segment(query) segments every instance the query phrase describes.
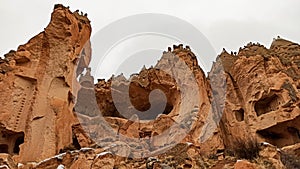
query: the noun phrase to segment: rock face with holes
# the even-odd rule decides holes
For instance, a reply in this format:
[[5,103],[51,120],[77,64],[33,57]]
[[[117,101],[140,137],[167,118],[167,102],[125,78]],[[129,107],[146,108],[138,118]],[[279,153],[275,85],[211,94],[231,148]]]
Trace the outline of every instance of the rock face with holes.
[[[290,161],[282,162],[278,149],[289,153],[285,158],[292,156],[299,157],[300,147],[300,92],[300,45],[279,38],[274,40],[269,50],[260,44],[249,44],[236,53],[229,54],[224,50],[218,57],[207,77],[199,66],[196,57],[188,46],[175,45],[162,54],[162,57],[154,67],[144,68],[137,74],[133,75],[128,79],[121,75],[113,77],[106,81],[101,79],[95,84],[88,65],[91,59],[91,47],[89,41],[91,30],[90,22],[87,18],[60,5],[56,5],[49,24],[45,30],[17,49],[6,54],[4,59],[0,59],[0,102],[2,106],[0,112],[0,168],[165,168],[226,168],[256,168],[265,163],[276,168],[281,168]],[[261,162],[239,161],[226,151],[238,146],[234,140],[251,140],[265,142],[258,147],[256,157]]]
[[73,105],[72,101],[73,91],[76,91],[76,85],[73,79],[89,64],[90,58],[90,48],[89,40],[91,31],[91,27],[87,18],[76,13],[72,13],[66,8],[60,5],[56,5],[51,17],[51,21],[44,31],[31,39],[25,44],[18,47],[17,51],[11,51],[5,55],[5,58],[0,60],[0,100],[1,104],[0,117],[1,128],[0,139],[0,153],[7,153],[13,156],[13,159],[19,162],[24,162],[41,160],[57,154],[59,150],[72,143],[72,125],[77,123],[72,111]]
[[[198,65],[196,57],[189,48],[189,47],[177,46],[173,46],[173,51],[164,52],[161,58],[155,66],[147,69],[143,68],[138,74],[132,75],[128,80],[122,75],[111,78],[107,81],[99,79],[93,92],[93,87],[88,87],[92,79],[89,74],[86,75],[81,78],[81,84],[85,84],[86,88],[81,88],[78,94],[79,100],[75,106],[75,110],[78,114],[78,117],[83,121],[83,125],[93,138],[102,138],[96,143],[101,144],[107,139],[113,142],[118,141],[109,133],[105,133],[103,127],[95,128],[95,124],[87,122],[99,119],[99,114],[103,115],[105,121],[109,123],[114,133],[119,137],[128,137],[137,139],[132,141],[137,146],[133,146],[142,148],[135,150],[134,148],[132,154],[142,157],[144,152],[151,150],[154,152],[159,152],[161,147],[171,146],[173,144],[184,142],[189,142],[197,145],[201,145],[201,149],[209,153],[213,150],[223,149],[223,144],[221,139],[218,135],[211,137],[217,131],[216,122],[212,118],[212,106],[209,99],[210,91],[209,85],[204,73]],[[93,98],[92,95],[96,95],[97,106],[91,101],[86,104],[86,98]],[[210,139],[209,144],[203,145],[201,141],[207,140]],[[211,129],[210,132],[203,132],[204,127]],[[87,110],[83,107],[89,107]]]
[[[241,139],[248,139],[252,137],[260,141],[266,141],[278,147],[282,147],[292,145],[300,142],[300,74],[300,45],[280,38],[274,40],[269,50],[262,45],[250,43],[239,51],[237,55],[229,54],[225,51],[216,59],[224,66],[224,72],[221,71],[217,72],[217,64],[216,63],[211,74],[215,76],[221,73],[225,73],[227,81],[226,99],[224,112],[221,125],[223,135],[222,137],[226,146],[234,146],[232,140]],[[221,95],[222,91],[215,90],[214,92]],[[220,88],[225,84],[219,83]],[[217,79],[211,82],[218,83]]]

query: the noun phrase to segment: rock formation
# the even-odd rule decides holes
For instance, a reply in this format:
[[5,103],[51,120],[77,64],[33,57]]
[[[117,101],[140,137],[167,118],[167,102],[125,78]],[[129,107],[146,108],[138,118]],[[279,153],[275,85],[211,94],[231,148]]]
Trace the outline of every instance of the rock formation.
[[88,66],[91,59],[91,46],[89,40],[91,33],[90,22],[85,15],[80,15],[78,11],[73,12],[61,5],[55,5],[49,25],[39,34],[17,49],[6,54],[4,59],[0,59],[0,101],[2,105],[0,112],[0,168],[136,168],[289,168],[299,168],[300,150],[300,72],[300,45],[280,38],[275,39],[269,49],[259,44],[250,43],[238,52],[227,53],[225,49],[218,57],[207,77],[199,66],[196,57],[188,46],[183,45],[168,47],[157,64],[149,68],[143,68],[138,74],[134,74],[128,79],[121,75],[112,77],[108,80],[100,79],[95,85]]
[[[88,65],[90,60],[90,51],[89,40],[91,31],[91,27],[87,18],[71,12],[61,5],[56,5],[51,17],[51,21],[44,31],[31,39],[24,45],[19,46],[17,51],[11,51],[5,55],[5,59],[1,59],[0,89],[1,94],[0,99],[2,106],[0,114],[1,124],[1,152],[12,154],[14,159],[19,162],[38,161],[56,155],[64,146],[72,143],[72,127],[77,121],[72,111],[73,107],[72,102],[73,91],[72,87],[76,87],[73,80],[80,71],[80,70]],[[78,72],[74,71],[76,66],[79,61]],[[85,55],[81,52],[85,50]]]
[[[275,39],[272,44],[270,50],[259,44],[248,44],[245,48],[240,50],[237,56],[231,55],[225,52],[221,54],[218,58],[224,66],[224,70],[227,80],[226,100],[222,120],[222,132],[225,145],[230,146],[231,141],[237,138],[242,139],[246,139],[251,137],[256,138],[261,141],[266,141],[280,148],[286,146],[292,145],[300,142],[300,126],[299,122],[300,114],[299,103],[300,65],[300,45],[281,39]],[[215,72],[210,73],[215,77]]]

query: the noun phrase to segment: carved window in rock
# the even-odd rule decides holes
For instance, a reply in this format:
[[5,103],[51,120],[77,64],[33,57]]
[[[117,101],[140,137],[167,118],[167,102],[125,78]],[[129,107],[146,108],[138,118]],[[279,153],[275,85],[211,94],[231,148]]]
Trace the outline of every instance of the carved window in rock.
[[281,105],[282,101],[280,97],[274,94],[275,95],[273,95],[263,98],[256,102],[254,106],[257,116],[259,116],[273,111],[278,110],[279,106]]
[[0,130],[2,130],[0,134],[0,153],[5,153],[13,155],[18,154],[19,154],[20,150],[20,148],[19,146],[24,143],[24,133],[22,132],[17,133],[12,131],[1,128]]
[[234,111],[236,120],[239,122],[244,121],[244,110],[245,109],[241,108],[238,110]]

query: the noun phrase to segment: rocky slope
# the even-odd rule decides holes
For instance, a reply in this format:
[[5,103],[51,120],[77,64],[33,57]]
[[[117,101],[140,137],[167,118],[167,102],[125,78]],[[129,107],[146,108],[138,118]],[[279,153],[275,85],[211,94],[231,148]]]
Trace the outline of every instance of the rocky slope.
[[168,49],[154,67],[142,70],[128,79],[120,75],[106,81],[101,79],[95,85],[88,66],[91,59],[91,47],[89,41],[91,30],[90,22],[87,17],[71,11],[61,5],[56,5],[49,24],[45,30],[14,51],[10,51],[0,62],[0,101],[2,105],[0,112],[0,168],[154,168],[299,168],[300,150],[300,72],[300,45],[280,38],[274,39],[269,49],[261,45],[251,43],[240,49],[238,53],[228,53],[224,50],[218,57],[207,77],[199,66],[195,56],[188,46],[179,45]]

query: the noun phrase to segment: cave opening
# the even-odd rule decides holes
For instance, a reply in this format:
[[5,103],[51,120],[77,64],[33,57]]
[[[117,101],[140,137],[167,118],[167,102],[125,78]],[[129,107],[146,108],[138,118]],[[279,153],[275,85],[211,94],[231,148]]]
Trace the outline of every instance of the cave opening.
[[[142,106],[142,111],[140,108],[139,110],[143,112],[141,112],[137,113],[137,117],[138,116],[140,120],[152,120],[156,119],[159,114],[163,114],[168,115],[173,109],[173,105],[171,103],[167,102],[168,103],[160,102],[159,100],[155,102],[151,105],[151,109],[150,106],[150,104],[145,104],[143,108]],[[162,113],[161,107],[165,107]],[[151,110],[146,113],[144,111],[148,111],[146,110]]]
[[255,103],[255,106],[254,106],[256,114],[258,115],[256,116],[260,116],[262,115],[278,109],[280,104],[281,104],[280,98],[276,95],[272,95],[272,96],[261,99]]
[[24,143],[24,132],[16,132],[9,130],[4,127],[3,128],[0,124],[0,153],[4,153],[8,154],[13,155],[19,154],[20,150],[20,148],[19,146]]
[[8,153],[8,145],[6,144],[0,144],[0,153]]
[[19,146],[24,143],[24,134],[21,134],[21,136],[18,136],[16,140],[14,145],[13,152],[15,154],[19,154],[20,150],[20,147]]
[[237,121],[239,122],[244,121],[244,109],[242,108],[238,109],[240,110],[235,111],[235,116]]
[[144,138],[149,137],[150,139],[152,132],[153,131],[143,131],[139,133],[139,137],[142,138]]
[[81,147],[77,138],[75,134],[73,133],[72,139],[72,143],[75,149],[77,150],[81,149]]
[[291,145],[295,144],[300,143],[300,127],[299,129],[300,123],[300,117],[295,118],[295,119],[279,123],[276,125],[262,130],[258,130],[256,133],[262,138],[266,141],[276,146],[281,148],[282,147]]
[[[256,132],[258,133],[258,134],[263,137],[270,140],[275,140],[283,138],[283,137],[280,133],[268,131],[269,130],[261,130]],[[270,141],[273,142],[275,141]]]
[[[102,115],[105,117],[114,117],[127,119],[138,118],[138,120],[143,120],[147,121],[156,119],[160,115],[169,115],[174,109],[180,101],[180,92],[176,85],[176,81],[168,76],[168,79],[161,81],[155,79],[162,76],[164,72],[153,70],[153,71],[141,73],[133,76],[128,80],[124,77],[120,76],[119,82],[114,84],[110,81],[106,82],[109,84],[105,87],[111,90],[99,91],[96,92],[96,97],[97,103]],[[105,82],[100,81],[98,85],[99,87],[105,83]],[[146,75],[150,77],[148,79],[144,77]]]
[[163,114],[168,115],[173,109],[173,105],[169,103],[167,103],[164,111]]
[[293,138],[293,140],[299,140],[300,142],[300,132],[297,128],[293,127],[287,127],[287,131],[290,133]]

